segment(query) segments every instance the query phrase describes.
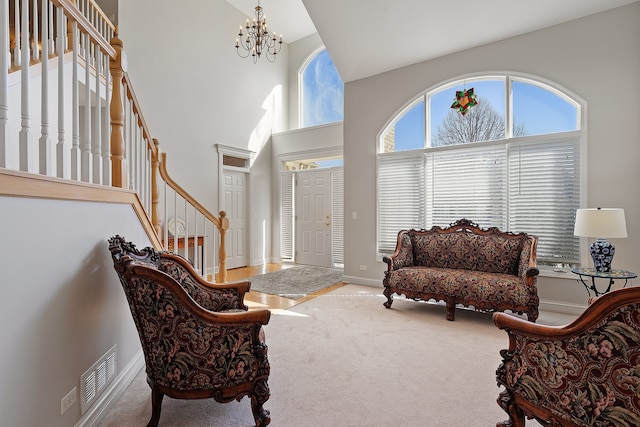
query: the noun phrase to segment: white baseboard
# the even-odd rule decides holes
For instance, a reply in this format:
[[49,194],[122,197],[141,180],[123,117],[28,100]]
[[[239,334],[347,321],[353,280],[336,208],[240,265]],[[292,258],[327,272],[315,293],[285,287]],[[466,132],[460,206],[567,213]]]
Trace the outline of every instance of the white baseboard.
[[370,286],[375,287],[379,287],[382,293],[383,286],[382,279],[374,279],[364,278],[356,276],[352,276],[342,275],[342,281],[353,284]]
[[540,301],[539,308],[540,311],[545,311],[559,313],[563,314],[578,315],[582,314],[586,310],[587,306],[577,304],[573,304],[559,301],[552,301],[548,300],[546,301]]
[[99,425],[100,423],[145,365],[144,355],[141,349],[112,382],[101,396],[75,425],[75,427],[91,427]]

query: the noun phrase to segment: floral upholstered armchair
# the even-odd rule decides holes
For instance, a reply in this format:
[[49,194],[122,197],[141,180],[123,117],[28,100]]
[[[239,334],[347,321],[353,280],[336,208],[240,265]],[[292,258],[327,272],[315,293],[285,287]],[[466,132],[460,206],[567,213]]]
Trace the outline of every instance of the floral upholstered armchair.
[[158,252],[149,247],[140,250],[120,236],[109,238],[109,247],[116,270],[127,298],[141,342],[145,359],[147,378],[152,394],[152,415],[148,426],[157,426],[164,394],[172,398],[187,399],[213,398],[219,402],[229,402],[249,395],[256,426],[267,426],[270,422],[270,413],[262,407],[270,395],[267,381],[270,371],[262,326],[269,322],[270,310],[247,310],[242,299],[251,286],[249,282],[233,284],[212,284],[201,279],[186,260],[174,254]]
[[493,315],[494,323],[509,335],[509,349],[501,351],[503,361],[496,372],[498,385],[506,388],[499,394],[498,403],[507,413],[510,419],[496,425],[500,427],[521,427],[525,425],[525,417],[537,419],[542,425],[555,426],[596,426],[605,427],[640,426],[640,288],[623,288],[598,297],[574,322],[562,327],[540,326],[500,312]]

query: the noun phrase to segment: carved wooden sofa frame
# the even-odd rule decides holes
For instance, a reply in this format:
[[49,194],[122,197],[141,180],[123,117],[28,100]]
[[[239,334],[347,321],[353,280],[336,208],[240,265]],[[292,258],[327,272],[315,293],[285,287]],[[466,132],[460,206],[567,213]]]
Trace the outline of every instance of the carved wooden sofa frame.
[[396,249],[392,255],[382,258],[387,265],[383,282],[386,299],[384,306],[390,309],[394,292],[412,299],[428,301],[432,299],[446,302],[447,320],[454,320],[456,304],[482,311],[499,311],[510,310],[515,313],[526,313],[529,320],[535,322],[538,316],[539,300],[536,283],[539,272],[536,262],[537,237],[522,233],[501,232],[497,227],[482,229],[476,224],[466,219],[461,219],[444,228],[435,226],[428,230],[401,230],[398,234]]
[[524,427],[526,418],[534,418],[543,425],[555,427],[564,426],[600,426],[605,427],[640,426],[640,288],[623,288],[598,297],[573,323],[559,327],[537,325],[503,313],[494,313],[493,318],[497,327],[506,331],[509,339],[509,348],[500,352],[503,360],[496,372],[498,386],[505,386],[497,401],[509,416],[508,420],[497,423],[497,427]]
[[262,326],[268,323],[271,311],[262,309],[249,311],[243,301],[245,293],[249,291],[250,283],[214,284],[203,280],[183,257],[167,252],[158,252],[149,247],[140,250],[120,236],[109,238],[109,249],[112,255],[114,266],[126,295],[142,346],[146,366],[147,380],[152,392],[152,416],[147,426],[158,426],[163,396],[180,399],[199,399],[212,398],[223,404],[249,395],[256,427],[267,426],[270,422],[270,413],[262,407],[271,394],[267,383],[270,370]]

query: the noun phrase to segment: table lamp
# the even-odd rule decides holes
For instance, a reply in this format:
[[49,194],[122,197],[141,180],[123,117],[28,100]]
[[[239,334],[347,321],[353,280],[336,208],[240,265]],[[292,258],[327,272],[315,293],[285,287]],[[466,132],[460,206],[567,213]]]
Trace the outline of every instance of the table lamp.
[[584,237],[595,237],[597,240],[590,245],[590,253],[593,260],[595,270],[601,272],[611,272],[611,263],[615,253],[615,246],[604,238],[626,238],[627,236],[625,217],[623,209],[615,208],[589,208],[587,209],[578,209],[576,212],[574,235]]

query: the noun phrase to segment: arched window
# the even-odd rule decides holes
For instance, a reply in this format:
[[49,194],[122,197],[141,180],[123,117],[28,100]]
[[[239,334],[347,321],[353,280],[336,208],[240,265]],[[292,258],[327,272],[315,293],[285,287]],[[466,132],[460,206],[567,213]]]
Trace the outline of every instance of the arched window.
[[[444,226],[458,219],[466,218],[484,227],[494,226],[513,232],[523,231],[538,236],[538,260],[541,265],[576,264],[580,262],[579,239],[573,235],[575,212],[580,206],[581,184],[580,150],[583,143],[582,122],[582,101],[549,83],[529,77],[504,75],[500,76],[483,76],[451,82],[419,95],[391,120],[380,136],[378,160],[378,244],[380,253],[394,251],[398,230],[409,228],[429,228],[435,225]],[[451,108],[458,91],[469,91],[472,87],[478,103],[463,115],[456,109]]]
[[317,54],[313,55],[303,68],[300,74],[300,107],[301,127],[308,127],[341,121],[343,121],[344,85],[334,64],[327,51],[323,48]]

